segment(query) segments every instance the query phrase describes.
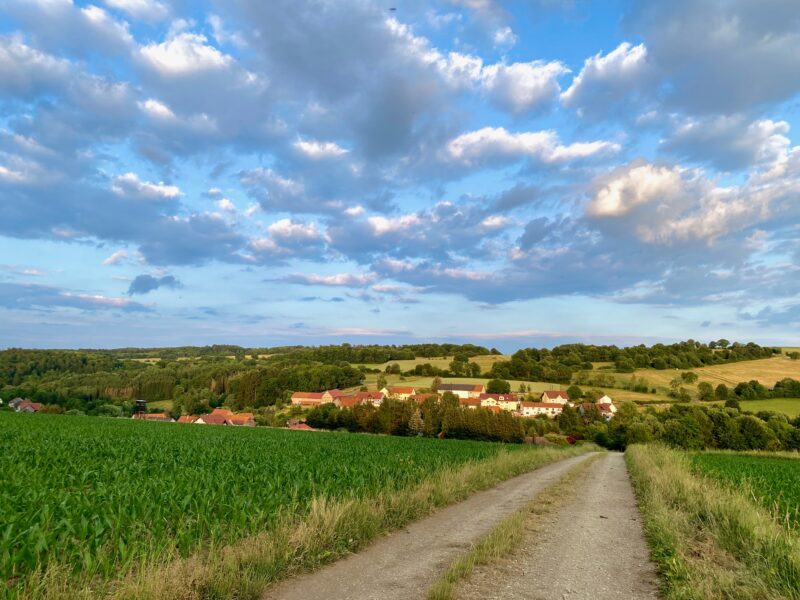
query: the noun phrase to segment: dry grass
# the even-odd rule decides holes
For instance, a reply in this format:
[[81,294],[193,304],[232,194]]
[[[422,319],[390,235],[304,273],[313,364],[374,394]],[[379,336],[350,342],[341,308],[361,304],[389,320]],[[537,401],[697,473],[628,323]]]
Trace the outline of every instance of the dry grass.
[[164,563],[141,565],[137,572],[120,581],[76,589],[68,573],[52,569],[31,580],[36,583],[18,597],[33,600],[93,600],[99,598],[118,600],[253,600],[260,597],[268,585],[290,575],[316,568],[361,548],[378,534],[396,529],[431,512],[437,508],[463,499],[476,491],[493,486],[501,481],[552,462],[589,451],[591,446],[561,448],[531,448],[504,451],[485,461],[470,463],[456,470],[438,473],[405,490],[380,493],[367,499],[338,501],[318,497],[303,516],[284,514],[273,529],[224,547],[212,548],[204,553]]
[[687,454],[659,446],[637,446],[628,448],[626,458],[641,510],[652,556],[663,578],[663,595],[667,600],[702,599],[712,600],[735,599],[752,599],[771,600],[800,598],[800,539],[796,533],[777,524],[767,510],[751,501],[743,491],[726,488],[706,477],[692,473]]
[[538,494],[524,507],[499,522],[495,528],[454,561],[430,589],[427,595],[427,600],[454,600],[457,596],[457,589],[460,583],[467,579],[477,566],[490,564],[507,557],[526,538],[533,537],[543,525],[548,515],[554,512],[563,501],[574,489],[574,482],[596,460],[600,458],[600,453],[574,466],[557,481]]
[[[363,364],[364,367],[379,369],[382,371],[387,367],[394,364],[398,364],[403,371],[414,369],[417,365],[428,364],[440,369],[448,369],[450,364],[453,360],[453,356],[427,358],[423,357],[418,357],[414,359],[388,361],[384,363],[353,363],[354,367]],[[481,355],[470,358],[470,362],[477,364],[480,366],[482,372],[488,372],[495,362],[510,360],[511,355]]]

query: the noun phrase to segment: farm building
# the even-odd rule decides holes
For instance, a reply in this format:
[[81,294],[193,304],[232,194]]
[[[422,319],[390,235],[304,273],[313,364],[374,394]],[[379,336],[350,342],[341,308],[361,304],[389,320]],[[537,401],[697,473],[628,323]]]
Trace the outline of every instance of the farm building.
[[291,399],[291,403],[294,405],[306,407],[314,407],[320,405],[323,401],[323,393],[298,391],[292,394]]
[[23,400],[17,404],[14,408],[16,412],[21,413],[33,413],[37,412],[42,409],[42,404],[30,401],[31,400]]
[[540,403],[557,403],[563,405],[569,403],[570,399],[568,394],[564,391],[558,390],[551,390],[542,392],[540,399]]
[[235,413],[228,418],[226,424],[233,426],[238,426],[255,427],[256,425],[253,413]]
[[131,419],[139,420],[161,422],[175,422],[168,414],[162,413],[134,413]]
[[394,399],[405,400],[416,393],[415,388],[410,386],[386,386],[381,391],[385,397],[389,397]]
[[[604,417],[606,420],[610,420],[613,416],[617,409],[612,402],[595,403],[587,402],[579,405],[578,409],[582,416],[583,415],[590,411],[594,410],[598,412],[600,416]],[[606,396],[605,398],[611,399]]]
[[177,422],[180,423],[194,423],[199,417],[195,415],[183,415],[178,418]]
[[560,403],[550,402],[520,402],[520,414],[524,417],[535,417],[540,415],[544,415],[553,418],[561,413],[564,405]]
[[478,398],[481,394],[485,392],[485,388],[483,384],[457,384],[440,384],[438,387],[438,392],[441,393],[450,392],[460,398]]
[[371,404],[374,406],[380,406],[384,398],[384,393],[380,391],[363,391],[359,392],[356,392],[354,396],[358,404]]
[[420,393],[414,394],[408,398],[414,401],[418,404],[422,404],[426,399],[432,398],[438,401],[439,399],[439,395],[431,392],[432,393]]
[[334,389],[332,390],[328,390],[322,393],[321,403],[335,403],[340,398],[348,396],[348,394],[338,389]]

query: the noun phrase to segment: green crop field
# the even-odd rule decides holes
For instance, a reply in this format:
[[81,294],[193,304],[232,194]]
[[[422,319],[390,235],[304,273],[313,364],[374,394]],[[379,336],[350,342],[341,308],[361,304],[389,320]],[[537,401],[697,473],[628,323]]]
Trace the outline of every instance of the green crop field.
[[754,400],[740,401],[741,410],[754,412],[765,411],[771,411],[784,413],[792,419],[800,415],[800,398],[773,398],[775,399]]
[[715,479],[739,488],[744,484],[764,506],[773,511],[782,521],[787,523],[792,527],[800,527],[800,459],[772,456],[708,452],[706,453],[694,453],[691,457],[694,468]]
[[0,563],[2,579],[22,581],[35,569],[68,566],[76,579],[115,577],[136,565],[194,552],[210,545],[220,545],[269,529],[281,512],[302,515],[314,497],[362,498],[386,489],[403,489],[438,471],[493,456],[502,446],[488,443],[442,440],[138,422],[133,420],[47,415],[21,415],[0,411]]

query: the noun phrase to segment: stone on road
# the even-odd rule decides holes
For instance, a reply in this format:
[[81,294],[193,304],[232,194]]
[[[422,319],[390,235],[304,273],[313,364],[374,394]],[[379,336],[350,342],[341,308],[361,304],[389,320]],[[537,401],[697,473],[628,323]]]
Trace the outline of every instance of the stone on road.
[[425,518],[378,540],[358,553],[340,560],[312,573],[294,578],[267,589],[262,597],[272,600],[368,600],[416,599],[425,598],[428,589],[452,561],[488,532],[503,518],[521,508],[538,493],[556,481],[575,465],[589,457],[589,453],[548,465],[508,480],[493,488],[474,494],[464,501],[440,510]]
[[634,495],[622,453],[610,453],[591,465],[565,502],[553,512],[549,522],[508,557],[497,564],[479,567],[459,591],[458,599],[483,600],[529,599],[534,600],[647,600],[659,598],[656,568],[651,561]]

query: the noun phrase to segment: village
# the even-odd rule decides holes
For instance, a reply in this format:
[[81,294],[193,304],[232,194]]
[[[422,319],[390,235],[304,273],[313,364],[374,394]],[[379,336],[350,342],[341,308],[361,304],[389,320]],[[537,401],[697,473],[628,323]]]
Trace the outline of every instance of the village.
[[561,390],[551,390],[540,392],[539,401],[531,401],[529,393],[487,393],[483,384],[441,383],[434,392],[419,392],[414,386],[385,386],[381,390],[369,391],[347,392],[335,389],[317,393],[299,391],[292,394],[291,403],[296,406],[313,408],[329,402],[340,408],[351,408],[358,405],[367,405],[380,406],[384,399],[411,401],[421,404],[431,398],[439,402],[447,392],[456,397],[461,407],[471,409],[486,409],[495,414],[505,410],[518,417],[531,418],[542,416],[554,418],[561,414],[565,406],[573,406],[582,414],[590,410],[595,410],[607,420],[612,418],[617,409],[610,397],[604,393],[596,402],[573,403],[568,393]]
[[[540,393],[537,401],[532,401],[530,393],[486,393],[484,384],[441,383],[434,391],[419,391],[413,386],[388,385],[379,390],[344,391],[335,389],[318,392],[296,391],[291,396],[291,405],[309,410],[329,403],[343,410],[364,404],[378,407],[387,399],[409,402],[420,404],[430,399],[439,403],[447,393],[457,398],[460,407],[467,409],[485,409],[494,414],[505,411],[516,417],[525,418],[547,417],[554,418],[561,414],[565,406],[576,408],[582,416],[589,411],[595,411],[607,421],[618,411],[611,398],[605,393],[594,402],[584,402],[574,403],[567,392],[562,390],[548,390]],[[210,413],[198,415],[183,415],[175,419],[163,412],[148,412],[144,401],[138,400],[131,419],[158,422],[173,422],[189,424],[256,427],[255,414],[250,412],[236,413],[225,407],[214,408]],[[21,413],[35,413],[42,409],[42,405],[24,398],[14,398],[9,403],[10,408]],[[286,427],[298,430],[311,430],[309,426],[298,420],[292,420]]]

